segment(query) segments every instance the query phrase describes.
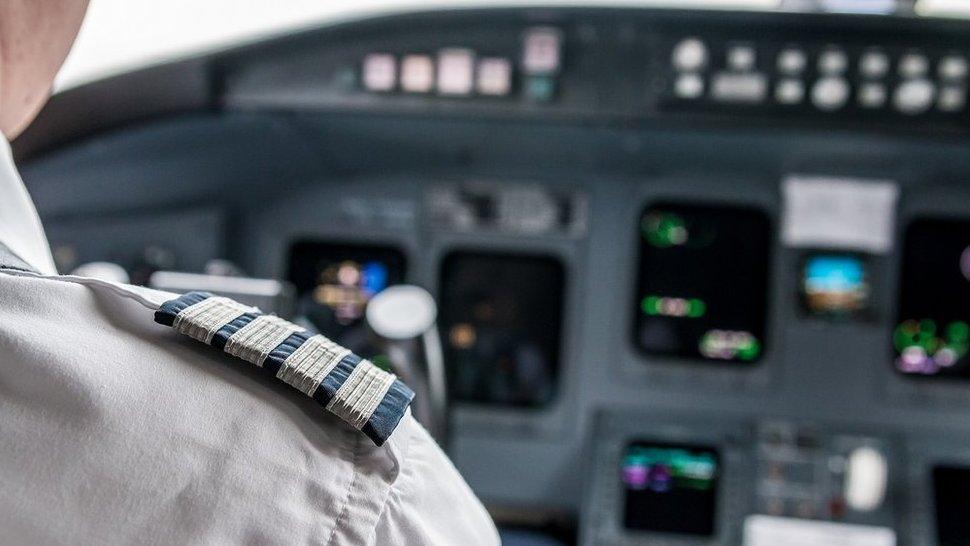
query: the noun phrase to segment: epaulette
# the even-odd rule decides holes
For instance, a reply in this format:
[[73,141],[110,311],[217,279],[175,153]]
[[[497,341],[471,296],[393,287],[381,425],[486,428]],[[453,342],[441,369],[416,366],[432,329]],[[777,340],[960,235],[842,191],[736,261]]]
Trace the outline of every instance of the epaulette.
[[397,427],[414,395],[413,391],[394,376],[321,335],[311,335],[303,328],[276,316],[264,314],[255,308],[205,292],[190,292],[178,298],[163,303],[155,313],[155,321],[253,364],[302,392],[367,436],[377,445],[382,445]]

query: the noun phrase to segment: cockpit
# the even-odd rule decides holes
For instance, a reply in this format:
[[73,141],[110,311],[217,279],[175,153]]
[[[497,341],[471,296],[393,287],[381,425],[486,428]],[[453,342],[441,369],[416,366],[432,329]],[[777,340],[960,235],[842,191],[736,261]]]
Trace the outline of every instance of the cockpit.
[[63,84],[31,128],[12,144],[18,165],[40,213],[60,272],[80,271],[173,291],[205,290],[232,295],[319,332],[413,380],[418,396],[413,408],[487,507],[507,545],[917,546],[970,544],[970,141],[970,8],[957,0],[770,1],[715,9],[656,7],[645,3],[428,7],[405,2],[352,17],[315,19],[293,30],[182,54]]

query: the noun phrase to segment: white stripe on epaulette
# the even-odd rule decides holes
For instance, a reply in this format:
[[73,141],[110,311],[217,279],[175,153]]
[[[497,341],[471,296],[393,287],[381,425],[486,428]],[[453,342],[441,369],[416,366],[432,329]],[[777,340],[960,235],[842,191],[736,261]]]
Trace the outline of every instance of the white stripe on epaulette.
[[210,345],[214,335],[225,326],[240,316],[255,309],[224,297],[213,296],[187,307],[177,314],[172,325],[175,330],[192,338]]
[[274,315],[260,315],[230,336],[225,345],[224,351],[261,367],[271,352],[291,335],[295,333],[305,331],[305,329]]
[[286,358],[277,374],[278,378],[312,397],[322,381],[336,366],[342,359],[352,352],[321,335],[316,335],[311,337]]
[[396,376],[383,371],[367,360],[363,360],[354,369],[337,391],[327,406],[329,410],[358,430],[362,428],[369,418],[396,378]]

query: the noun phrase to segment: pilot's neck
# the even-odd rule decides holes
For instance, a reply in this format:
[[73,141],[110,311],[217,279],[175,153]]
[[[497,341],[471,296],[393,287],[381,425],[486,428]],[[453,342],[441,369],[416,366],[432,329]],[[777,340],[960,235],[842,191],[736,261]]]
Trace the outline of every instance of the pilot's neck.
[[0,134],[0,242],[35,269],[44,274],[57,274],[47,239],[37,212],[16,168],[9,142]]

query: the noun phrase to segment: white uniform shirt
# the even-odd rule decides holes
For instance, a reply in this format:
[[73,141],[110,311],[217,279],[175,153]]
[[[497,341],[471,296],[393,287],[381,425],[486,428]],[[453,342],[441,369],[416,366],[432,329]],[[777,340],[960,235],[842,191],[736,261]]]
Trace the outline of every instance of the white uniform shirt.
[[264,375],[244,362],[154,323],[152,308],[176,295],[55,274],[49,247],[32,204],[15,169],[8,144],[0,138],[0,241],[43,275],[0,273],[0,539],[5,544],[149,544],[498,545],[497,532],[483,507],[427,432],[408,414],[381,448],[297,391]]

